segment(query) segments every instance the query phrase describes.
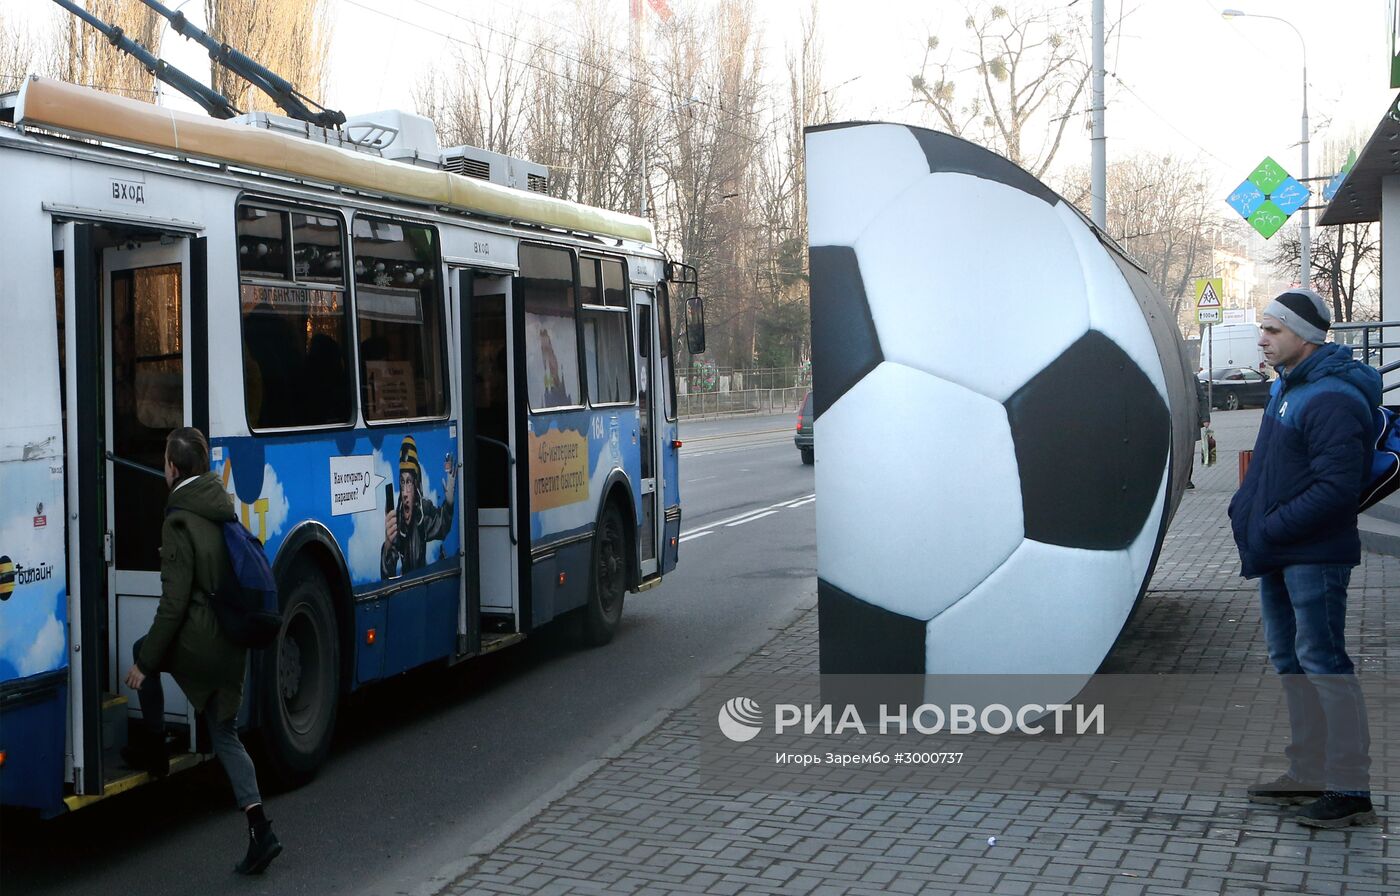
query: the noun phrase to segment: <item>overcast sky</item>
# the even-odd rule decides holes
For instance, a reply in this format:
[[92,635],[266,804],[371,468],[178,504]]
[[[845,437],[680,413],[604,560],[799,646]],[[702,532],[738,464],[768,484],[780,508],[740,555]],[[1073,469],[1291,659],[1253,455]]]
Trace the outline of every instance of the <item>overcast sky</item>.
[[[1109,159],[1139,150],[1167,151],[1200,159],[1209,168],[1223,197],[1268,154],[1298,177],[1303,54],[1296,33],[1285,24],[1261,18],[1221,19],[1221,5],[1209,0],[1106,0],[1109,19],[1124,18],[1108,45],[1107,127]],[[352,113],[391,107],[412,108],[411,89],[432,62],[448,56],[452,41],[489,15],[498,23],[505,10],[520,9],[525,17],[566,31],[574,29],[573,4],[556,0],[331,0],[335,18],[334,75],[328,104]],[[1231,0],[1238,9],[1287,18],[1307,42],[1313,175],[1324,174],[1319,163],[1322,142],[1359,132],[1358,150],[1385,112],[1394,92],[1388,89],[1388,0],[1253,0]],[[961,3],[864,0],[819,0],[818,13],[826,59],[825,85],[834,86],[845,117],[926,123],[929,119],[909,104],[908,78],[919,66],[926,33],[939,33],[945,47],[964,33],[965,6]],[[794,39],[805,0],[753,0],[765,21],[770,73],[780,75],[785,45]],[[201,50],[171,33],[166,38],[165,59],[199,77],[208,74]],[[1089,142],[1082,115],[1068,133],[1057,164],[1088,164]],[[4,0],[7,8],[34,22],[51,15],[51,0]],[[189,0],[185,12],[202,24],[202,0]],[[629,0],[599,0],[618,7],[621,23]],[[1090,0],[1075,0],[1087,13]],[[1037,0],[1021,8],[1047,5]]]

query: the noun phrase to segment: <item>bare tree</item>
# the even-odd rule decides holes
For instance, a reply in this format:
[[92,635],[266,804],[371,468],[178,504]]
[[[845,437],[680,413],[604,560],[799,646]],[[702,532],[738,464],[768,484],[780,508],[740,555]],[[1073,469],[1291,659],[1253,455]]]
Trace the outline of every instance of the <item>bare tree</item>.
[[706,272],[709,295],[707,318],[714,319],[712,355],[728,366],[747,366],[755,360],[758,328],[757,277],[761,247],[756,201],[756,163],[771,136],[762,102],[766,90],[762,81],[762,36],[749,0],[721,0],[713,8],[675,15],[663,33],[655,79],[666,107],[659,128],[664,134],[655,163],[661,186],[657,204],[662,237],[671,250]]
[[[1210,175],[1203,163],[1166,154],[1137,153],[1114,163],[1107,170],[1108,203],[1106,223],[1108,232],[1148,274],[1177,317],[1189,297],[1194,278],[1204,276],[1211,262],[1211,252],[1219,238],[1220,217]],[[1079,207],[1089,198],[1089,175],[1087,169],[1078,168],[1067,177],[1066,198]]]
[[[204,0],[207,30],[213,37],[238,49],[292,83],[297,90],[318,102],[324,101],[327,84],[331,26],[328,0]],[[239,108],[246,110],[279,111],[273,100],[224,67],[211,62],[210,86]]]
[[626,48],[617,41],[628,32],[597,0],[580,4],[579,30],[566,43],[559,35],[536,42],[546,50],[534,55],[537,71],[527,100],[530,157],[551,167],[551,177],[557,194],[582,203],[616,209],[634,209],[637,204],[637,189],[631,137],[635,129],[636,101],[629,80]]
[[966,16],[965,22],[971,49],[955,54],[945,49],[938,35],[928,35],[920,71],[910,78],[914,99],[932,111],[944,129],[990,148],[1042,178],[1056,155],[1090,72],[1082,49],[1083,39],[1082,21],[1068,9],[1027,12],[984,2]]
[[442,144],[448,146],[466,144],[509,155],[526,155],[527,125],[526,102],[531,89],[533,70],[522,61],[533,48],[525,43],[526,25],[518,16],[498,27],[491,25],[474,30],[455,46],[453,62],[448,66],[431,70],[415,89],[417,110],[435,121]]
[[[1358,312],[1363,320],[1373,316],[1380,310],[1361,298],[1376,289],[1381,264],[1379,228],[1375,223],[1361,223],[1314,228],[1310,254],[1313,288],[1330,300],[1334,322],[1356,321]],[[1301,266],[1300,251],[1301,245],[1300,228],[1296,222],[1292,222],[1275,236],[1272,246],[1271,262],[1291,280],[1298,283]]]
[[822,88],[823,50],[817,34],[817,8],[814,1],[804,16],[797,45],[789,50],[786,60],[786,108],[779,116],[777,135],[757,160],[758,234],[762,241],[758,264],[759,331],[757,335],[757,364],[765,368],[800,365],[810,355],[810,322],[805,178],[804,127],[829,120],[835,115],[830,92]]
[[32,69],[34,50],[32,37],[29,31],[0,11],[0,93],[18,89],[23,79]]
[[[76,16],[66,14],[58,20],[57,52],[51,63],[53,74],[63,80],[154,103],[157,94],[154,77],[136,60],[115,47],[99,32]],[[159,15],[138,0],[86,0],[86,7],[95,17],[121,28],[124,34],[158,56],[164,21]]]

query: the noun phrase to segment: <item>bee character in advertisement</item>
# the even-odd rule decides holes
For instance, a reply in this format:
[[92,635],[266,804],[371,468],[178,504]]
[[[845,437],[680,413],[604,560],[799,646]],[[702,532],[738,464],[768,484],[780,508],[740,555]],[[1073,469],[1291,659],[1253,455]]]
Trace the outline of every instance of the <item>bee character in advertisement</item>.
[[455,466],[449,453],[444,460],[444,495],[442,507],[437,507],[423,495],[423,474],[414,437],[405,436],[399,454],[399,496],[396,504],[392,501],[386,502],[385,539],[381,554],[381,578],[393,578],[425,566],[428,541],[442,540],[452,527],[455,486]]

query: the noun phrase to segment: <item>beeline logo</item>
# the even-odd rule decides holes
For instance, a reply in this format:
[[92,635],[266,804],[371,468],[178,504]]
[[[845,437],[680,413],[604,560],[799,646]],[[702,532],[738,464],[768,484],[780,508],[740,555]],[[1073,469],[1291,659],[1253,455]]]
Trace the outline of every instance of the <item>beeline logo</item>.
[[742,743],[751,740],[760,733],[763,719],[761,708],[756,702],[746,697],[736,697],[727,701],[722,705],[718,714],[718,722],[721,732],[731,741]]

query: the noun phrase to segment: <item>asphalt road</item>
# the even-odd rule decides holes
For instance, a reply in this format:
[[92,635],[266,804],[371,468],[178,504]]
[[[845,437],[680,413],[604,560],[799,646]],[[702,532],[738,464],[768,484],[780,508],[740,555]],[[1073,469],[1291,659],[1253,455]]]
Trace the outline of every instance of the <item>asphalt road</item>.
[[263,878],[241,879],[229,870],[242,853],[246,837],[222,772],[215,763],[37,827],[8,818],[0,837],[0,891],[39,894],[335,893],[368,894],[422,892],[427,882],[461,862],[473,845],[509,827],[663,712],[684,704],[705,675],[723,673],[771,636],[772,629],[815,600],[815,546],[812,467],[802,465],[792,443],[793,415],[699,422],[683,426],[681,475],[684,512],[679,567],[658,589],[628,598],[620,631],[611,645],[590,651],[575,648],[567,630],[542,632],[518,647],[451,669],[424,669],[359,694],[341,713],[332,754],[317,779],[297,791],[267,795],[268,811],[287,850]]

